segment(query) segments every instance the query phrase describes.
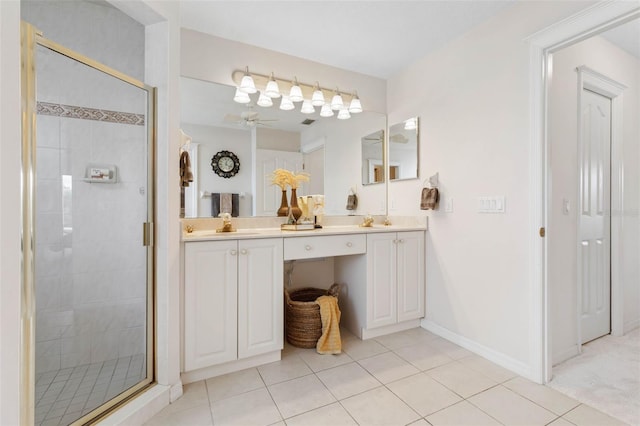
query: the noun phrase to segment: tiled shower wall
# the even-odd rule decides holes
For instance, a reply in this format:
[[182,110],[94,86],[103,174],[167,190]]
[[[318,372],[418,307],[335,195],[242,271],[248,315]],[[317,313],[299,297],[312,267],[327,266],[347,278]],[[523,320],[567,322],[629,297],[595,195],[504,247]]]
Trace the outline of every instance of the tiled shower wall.
[[[142,241],[142,224],[146,219],[146,92],[38,46],[36,59],[38,112],[37,119],[36,279],[36,369],[38,373],[146,353],[146,256]],[[143,69],[144,27],[133,27],[130,19],[111,7],[93,3],[49,1],[23,3],[23,18],[31,22],[56,41],[78,38],[84,54],[91,57],[102,56],[99,60],[139,77]],[[110,164],[118,167],[118,181],[114,184],[84,182],[86,168],[91,163]],[[127,34],[129,38],[123,39],[119,49],[110,45],[111,35],[103,32],[100,37],[85,37],[77,32],[90,29],[91,18],[95,22],[108,21],[109,32]],[[75,17],[84,23],[76,26],[57,15],[57,7],[69,9],[71,3],[78,8]],[[111,62],[105,54],[113,55]]]

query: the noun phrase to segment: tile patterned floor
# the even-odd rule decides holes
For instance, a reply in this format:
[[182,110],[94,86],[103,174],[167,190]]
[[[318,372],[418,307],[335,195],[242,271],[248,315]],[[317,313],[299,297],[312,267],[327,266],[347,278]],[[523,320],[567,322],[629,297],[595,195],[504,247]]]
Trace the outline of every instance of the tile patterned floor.
[[128,388],[141,381],[146,375],[146,363],[144,355],[135,355],[98,363],[84,365],[43,373],[36,375],[35,400],[35,426],[41,426],[68,425]]
[[151,426],[172,425],[188,426],[227,425],[332,425],[410,425],[414,426],[465,425],[593,425],[602,426],[624,424],[551,388],[533,383],[422,329],[414,329],[366,341],[362,341],[343,331],[343,355],[318,355],[314,349],[301,349],[286,345],[281,361],[185,385],[183,396],[160,412],[146,424]]

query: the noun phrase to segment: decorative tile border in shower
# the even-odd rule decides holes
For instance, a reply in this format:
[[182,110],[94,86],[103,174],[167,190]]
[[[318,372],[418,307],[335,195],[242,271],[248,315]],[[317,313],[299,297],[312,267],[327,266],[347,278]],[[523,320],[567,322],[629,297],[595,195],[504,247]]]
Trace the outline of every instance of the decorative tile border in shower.
[[90,120],[136,125],[145,125],[145,118],[143,114],[138,114],[76,106],[43,102],[37,102],[37,113],[39,114],[63,117]]

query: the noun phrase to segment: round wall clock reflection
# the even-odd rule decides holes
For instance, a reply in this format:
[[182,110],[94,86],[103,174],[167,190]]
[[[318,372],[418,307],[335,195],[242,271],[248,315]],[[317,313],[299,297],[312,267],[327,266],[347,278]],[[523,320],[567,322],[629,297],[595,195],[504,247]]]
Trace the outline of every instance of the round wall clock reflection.
[[232,152],[224,150],[217,153],[212,157],[211,164],[213,171],[219,176],[225,178],[229,178],[235,176],[238,172],[240,167],[240,163],[238,157]]

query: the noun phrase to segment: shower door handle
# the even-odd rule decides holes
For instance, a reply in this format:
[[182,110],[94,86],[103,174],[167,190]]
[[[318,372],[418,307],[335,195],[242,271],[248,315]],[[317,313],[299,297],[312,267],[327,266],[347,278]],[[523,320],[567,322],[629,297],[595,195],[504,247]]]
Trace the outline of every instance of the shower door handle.
[[153,223],[149,222],[145,222],[144,224],[143,222],[143,245],[146,246],[153,246],[154,241],[153,240]]

